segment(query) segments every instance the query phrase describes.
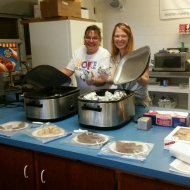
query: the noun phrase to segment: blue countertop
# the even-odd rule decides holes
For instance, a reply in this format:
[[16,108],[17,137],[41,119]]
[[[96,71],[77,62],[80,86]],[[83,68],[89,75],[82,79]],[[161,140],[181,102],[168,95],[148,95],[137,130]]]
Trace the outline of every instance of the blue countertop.
[[[60,138],[52,142],[45,144],[31,137],[21,133],[16,134],[10,138],[4,137],[0,137],[0,143],[19,147],[52,154],[55,155],[71,158],[96,164],[109,167],[118,169],[155,178],[186,185],[190,186],[190,176],[169,171],[170,166],[169,165],[175,158],[170,155],[169,151],[164,149],[164,138],[174,129],[170,127],[166,127],[154,126],[148,131],[137,130],[137,124],[132,121],[123,127],[119,129],[111,130],[100,130],[95,132],[100,132],[107,135],[113,136],[115,140],[122,140],[141,141],[149,143],[154,143],[154,147],[148,156],[146,160],[142,161],[126,160],[106,158],[97,156],[99,149],[92,149],[80,147],[71,146],[60,143]],[[24,121],[32,123],[26,119],[24,109],[23,107],[7,108],[9,107],[2,107],[0,110],[0,124],[11,121]],[[67,130],[72,131],[76,129],[84,129],[79,125],[78,120],[78,115],[74,115],[64,120],[53,123]],[[136,108],[136,112],[135,119],[142,115],[146,110],[151,109],[147,107],[145,108],[140,106]]]

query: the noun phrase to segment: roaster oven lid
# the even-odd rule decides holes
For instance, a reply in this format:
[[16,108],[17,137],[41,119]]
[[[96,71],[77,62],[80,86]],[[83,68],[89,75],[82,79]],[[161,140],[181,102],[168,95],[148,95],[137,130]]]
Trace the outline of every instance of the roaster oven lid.
[[78,87],[64,86],[59,86],[57,87],[50,87],[44,88],[29,92],[25,93],[24,96],[25,98],[40,99],[47,99],[58,98],[74,94],[79,92],[80,91]]
[[36,88],[43,88],[57,86],[69,86],[71,82],[71,78],[66,75],[62,72],[54,67],[49,65],[40,65],[31,70],[25,75],[24,82],[28,82],[26,83],[29,84],[35,87]]
[[117,67],[114,77],[114,84],[121,84],[133,81],[139,78],[139,77],[143,75],[149,65],[150,57],[150,47],[148,46],[144,46],[140,48],[130,53],[129,53],[122,58]]

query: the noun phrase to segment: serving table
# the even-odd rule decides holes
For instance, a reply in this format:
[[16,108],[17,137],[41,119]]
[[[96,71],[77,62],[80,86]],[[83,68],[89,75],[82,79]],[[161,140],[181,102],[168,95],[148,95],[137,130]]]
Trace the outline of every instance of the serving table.
[[[112,130],[95,130],[89,129],[89,131],[98,132],[112,136],[116,140],[140,141],[150,143],[154,143],[154,147],[145,161],[137,161],[126,159],[114,159],[97,156],[99,150],[87,148],[71,146],[60,143],[60,138],[52,142],[45,144],[25,134],[19,133],[9,138],[5,137],[0,137],[0,161],[1,165],[0,178],[0,189],[6,190],[15,189],[39,190],[43,189],[50,190],[98,190],[105,190],[150,189],[165,189],[170,190],[177,189],[181,190],[190,189],[190,176],[169,171],[169,165],[175,158],[171,156],[168,150],[164,150],[164,139],[174,128],[167,127],[154,126],[148,131],[137,130],[137,123],[131,121],[121,128]],[[25,118],[24,108],[19,106],[14,108],[4,107],[0,108],[0,124],[11,121],[23,121],[32,123]],[[64,129],[71,131],[78,129],[83,129],[78,122],[78,116],[77,114],[61,121],[52,122]],[[134,120],[137,120],[146,110],[158,108],[143,107],[139,106],[135,108],[136,114]]]

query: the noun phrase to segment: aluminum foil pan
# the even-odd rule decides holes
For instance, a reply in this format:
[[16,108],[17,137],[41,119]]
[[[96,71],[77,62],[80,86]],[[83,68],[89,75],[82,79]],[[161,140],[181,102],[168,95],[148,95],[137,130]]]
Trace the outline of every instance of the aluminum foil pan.
[[97,92],[92,92],[87,94],[83,96],[83,99],[88,100],[93,100],[102,101],[106,101],[119,100],[126,96],[127,96],[126,92],[122,90],[117,90],[115,91],[113,92],[115,93],[112,93],[108,91],[106,91],[104,96],[99,96],[95,93]]

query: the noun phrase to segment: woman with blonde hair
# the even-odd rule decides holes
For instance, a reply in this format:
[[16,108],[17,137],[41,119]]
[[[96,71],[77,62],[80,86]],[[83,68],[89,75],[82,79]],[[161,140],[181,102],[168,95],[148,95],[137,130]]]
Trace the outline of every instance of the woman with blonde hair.
[[[112,66],[111,71],[112,69],[112,76],[107,78],[107,80],[106,81],[104,77],[104,80],[109,83],[113,83],[113,79],[115,71],[116,68],[122,58],[129,53],[135,50],[134,41],[133,35],[130,26],[124,23],[119,23],[115,25],[115,26],[112,33],[111,46],[111,58]],[[149,67],[148,67],[142,76],[136,80],[131,82],[120,85],[119,88],[134,91],[135,95],[135,104],[138,105],[150,106],[152,105],[151,100],[149,96],[148,90],[149,72]],[[127,76],[127,71],[126,74]]]

